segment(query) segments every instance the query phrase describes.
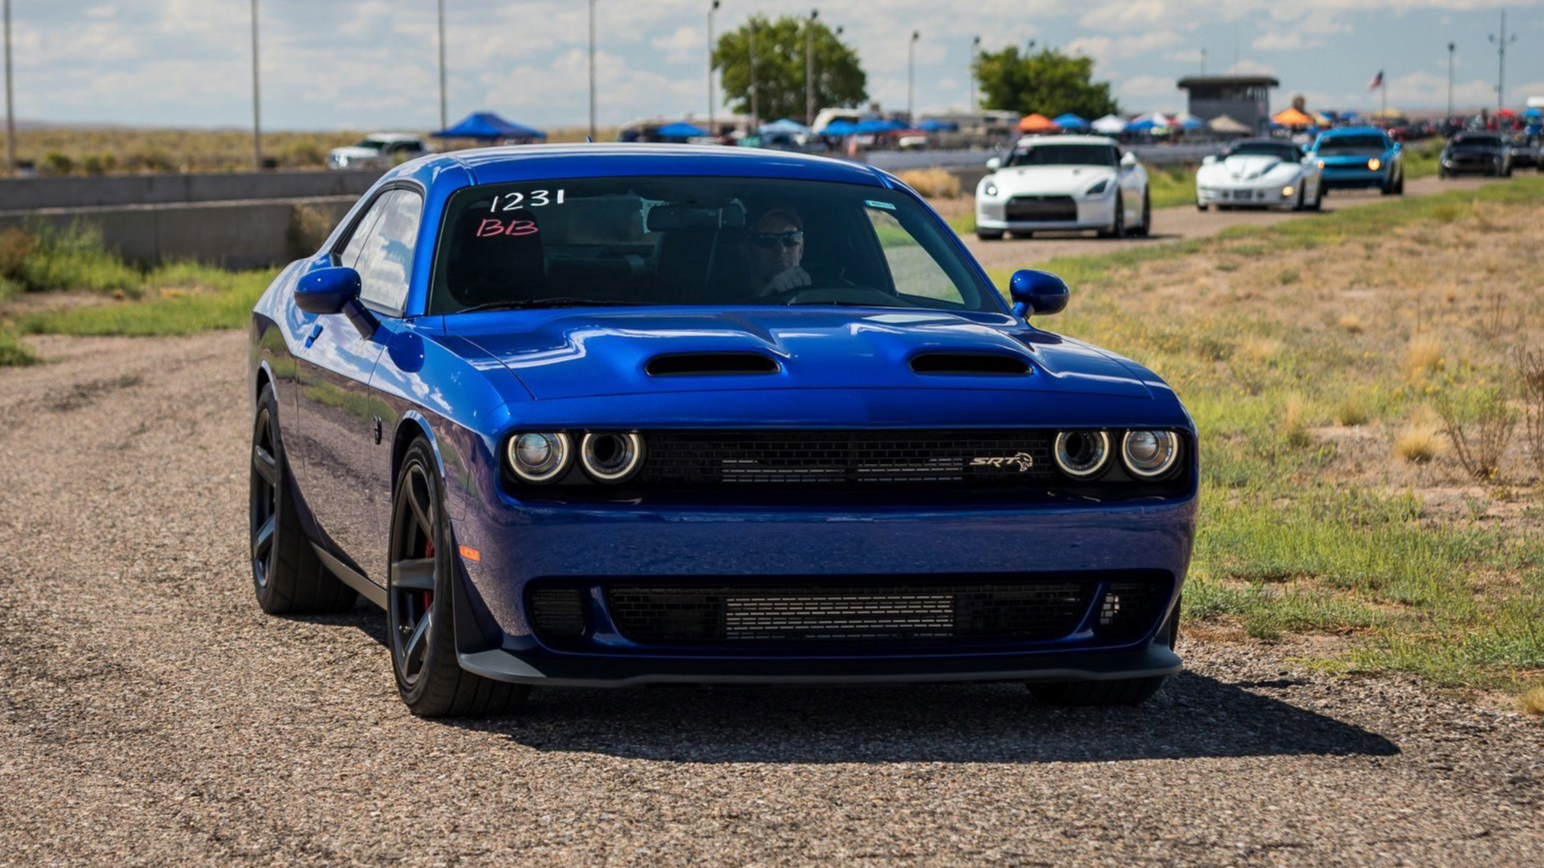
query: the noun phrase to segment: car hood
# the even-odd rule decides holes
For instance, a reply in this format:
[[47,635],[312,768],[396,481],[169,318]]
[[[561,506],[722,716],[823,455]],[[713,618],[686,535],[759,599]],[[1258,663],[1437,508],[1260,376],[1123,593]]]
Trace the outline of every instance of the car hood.
[[1080,195],[1103,179],[1114,181],[1116,173],[1113,168],[1098,166],[1026,166],[1000,169],[992,177],[1000,192],[1006,195],[1022,194],[1043,195]]
[[[1098,348],[1026,327],[1006,315],[888,309],[746,308],[735,309],[557,310],[494,312],[446,317],[446,332],[481,350],[510,372],[537,401],[602,396],[733,390],[882,389],[1003,390],[1152,398],[1142,369]],[[645,368],[658,357],[751,352],[776,362],[775,373],[654,375]],[[914,357],[926,353],[1005,356],[1025,361],[1024,374],[916,373],[911,366]]]
[[1300,168],[1297,164],[1284,161],[1277,157],[1265,155],[1235,155],[1202,168],[1202,174],[1204,178],[1215,182],[1242,181],[1256,180],[1270,173]]
[[354,146],[347,146],[332,149],[330,153],[332,157],[346,157],[350,159],[365,159],[379,157],[382,153],[376,149]]

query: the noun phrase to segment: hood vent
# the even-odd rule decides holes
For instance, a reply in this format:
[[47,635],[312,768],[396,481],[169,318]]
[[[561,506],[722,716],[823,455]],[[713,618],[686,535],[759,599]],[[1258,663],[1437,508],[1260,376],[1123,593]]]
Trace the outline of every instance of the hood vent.
[[659,355],[649,360],[644,369],[649,375],[658,377],[681,376],[724,376],[777,374],[781,368],[773,358],[750,352],[706,352]]
[[916,355],[911,361],[911,368],[915,373],[923,375],[1024,375],[1030,373],[1029,363],[1022,357],[996,353],[949,353],[935,352]]

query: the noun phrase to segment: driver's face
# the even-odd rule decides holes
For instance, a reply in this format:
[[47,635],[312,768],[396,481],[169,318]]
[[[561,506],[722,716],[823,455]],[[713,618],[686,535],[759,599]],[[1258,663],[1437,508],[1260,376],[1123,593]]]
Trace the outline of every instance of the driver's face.
[[785,270],[800,265],[804,246],[801,235],[789,234],[800,232],[799,228],[786,218],[775,215],[761,219],[751,228],[745,243],[751,268],[757,278],[766,282]]

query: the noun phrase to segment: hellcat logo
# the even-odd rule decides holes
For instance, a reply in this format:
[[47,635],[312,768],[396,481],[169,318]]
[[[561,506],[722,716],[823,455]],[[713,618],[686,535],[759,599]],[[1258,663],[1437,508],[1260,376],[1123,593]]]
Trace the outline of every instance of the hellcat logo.
[[981,466],[1001,468],[1008,467],[1017,467],[1021,473],[1033,468],[1033,457],[1027,453],[1019,452],[1012,456],[1004,457],[976,457],[971,461],[970,466]]

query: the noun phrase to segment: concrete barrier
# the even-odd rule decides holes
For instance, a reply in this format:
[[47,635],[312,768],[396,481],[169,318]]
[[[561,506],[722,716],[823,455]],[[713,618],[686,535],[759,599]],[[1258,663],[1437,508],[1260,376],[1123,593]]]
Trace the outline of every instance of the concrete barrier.
[[0,229],[31,226],[40,222],[62,229],[78,224],[94,226],[101,231],[105,245],[132,262],[153,266],[167,261],[192,260],[233,269],[264,267],[284,263],[316,251],[330,230],[359,198],[355,195],[344,196],[89,208],[53,208],[23,213],[0,214]]
[[198,174],[187,173],[90,177],[21,178],[0,180],[0,213],[55,208],[81,208],[138,205],[290,199],[361,195],[382,175],[380,170]]

